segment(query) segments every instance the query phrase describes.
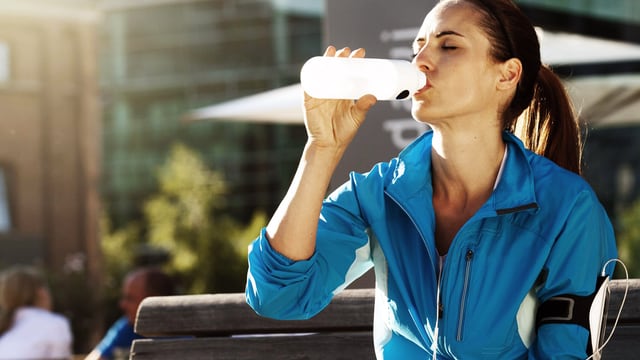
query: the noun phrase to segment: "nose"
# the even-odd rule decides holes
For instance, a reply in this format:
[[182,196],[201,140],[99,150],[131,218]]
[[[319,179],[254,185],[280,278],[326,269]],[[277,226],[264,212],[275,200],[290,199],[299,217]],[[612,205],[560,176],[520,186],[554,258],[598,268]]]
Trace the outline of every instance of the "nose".
[[430,52],[429,46],[425,45],[425,46],[421,47],[418,52],[414,56],[412,61],[420,70],[424,72],[429,71],[433,69],[433,65],[432,58]]

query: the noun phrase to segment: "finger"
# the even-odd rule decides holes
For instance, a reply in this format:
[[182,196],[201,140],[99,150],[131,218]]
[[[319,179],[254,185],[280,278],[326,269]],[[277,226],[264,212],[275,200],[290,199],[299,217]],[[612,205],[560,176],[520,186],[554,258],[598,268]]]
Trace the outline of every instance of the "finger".
[[352,57],[357,58],[361,58],[365,57],[366,53],[366,52],[364,48],[359,48],[350,53],[352,54],[349,56]]
[[355,103],[354,109],[356,114],[359,118],[364,118],[373,105],[377,104],[377,98],[371,94],[367,94],[359,98]]
[[337,49],[333,46],[332,45],[328,46],[324,53],[324,56],[335,56],[336,50]]
[[341,57],[348,57],[351,53],[351,49],[348,47],[344,47],[336,52],[336,56]]
[[377,99],[374,95],[368,94],[359,98],[356,102],[356,107],[360,110],[368,111],[371,107],[377,103]]

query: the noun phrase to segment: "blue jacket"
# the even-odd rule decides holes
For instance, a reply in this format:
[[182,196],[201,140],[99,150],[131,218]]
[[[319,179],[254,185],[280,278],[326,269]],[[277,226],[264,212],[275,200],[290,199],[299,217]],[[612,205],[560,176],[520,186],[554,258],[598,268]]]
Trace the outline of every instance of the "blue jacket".
[[134,332],[134,327],[125,316],[122,316],[110,327],[105,336],[97,346],[97,348],[101,356],[101,358],[108,359],[120,358],[124,356],[128,357],[131,346],[134,340],[140,339],[144,338]]
[[534,324],[537,304],[559,294],[589,295],[595,290],[596,280],[606,261],[617,256],[614,234],[609,220],[592,189],[582,178],[527,150],[515,136],[505,133],[504,137],[508,150],[501,177],[490,198],[459,231],[449,249],[442,271],[434,239],[435,220],[432,202],[431,165],[431,132],[427,132],[389,162],[377,164],[366,174],[351,174],[350,180],[331,194],[324,202],[319,223],[315,254],[306,261],[292,261],[271,249],[264,230],[249,249],[249,271],[246,291],[247,301],[258,314],[277,319],[304,319],[314,316],[330,302],[333,296],[374,265],[376,279],[376,301],[374,319],[374,341],[377,357],[381,359],[426,359],[435,351],[439,359],[585,359],[588,337],[587,329],[574,324],[544,324],[536,331]]

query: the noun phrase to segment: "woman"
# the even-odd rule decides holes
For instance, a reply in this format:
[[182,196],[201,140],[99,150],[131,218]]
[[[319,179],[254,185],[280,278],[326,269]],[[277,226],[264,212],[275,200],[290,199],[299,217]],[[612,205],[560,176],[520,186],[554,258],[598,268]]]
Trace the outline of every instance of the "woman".
[[17,266],[4,271],[0,277],[0,359],[10,359],[14,360],[29,359],[71,359],[72,334],[68,320],[62,316],[51,312],[51,295],[44,279],[35,269],[29,267]]
[[[580,303],[588,300],[607,261],[616,257],[615,240],[610,222],[591,188],[579,177],[581,147],[578,124],[560,80],[540,61],[539,45],[533,27],[511,0],[451,0],[440,2],[426,17],[414,43],[415,65],[427,75],[428,84],[413,95],[412,115],[416,120],[429,124],[432,129],[403,150],[396,159],[376,165],[368,174],[352,174],[349,181],[322,201],[334,169],[376,99],[368,94],[354,102],[305,98],[306,120],[309,137],[291,187],[268,225],[249,249],[250,267],[246,291],[249,304],[261,315],[283,319],[312,317],[331,301],[332,296],[374,265],[376,277],[376,304],[373,333],[377,357],[383,359],[508,359],[587,358],[590,332],[582,321],[588,313],[567,313],[564,299]],[[325,56],[362,57],[365,51],[328,48]],[[561,317],[571,320],[549,321]]]

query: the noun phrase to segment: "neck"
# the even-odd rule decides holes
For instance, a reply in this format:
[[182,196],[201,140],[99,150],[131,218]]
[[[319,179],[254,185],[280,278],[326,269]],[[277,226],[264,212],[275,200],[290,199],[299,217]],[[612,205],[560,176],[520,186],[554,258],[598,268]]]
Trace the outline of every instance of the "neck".
[[453,131],[434,128],[432,151],[432,179],[434,187],[434,195],[442,195],[446,198],[463,201],[480,197],[487,197],[492,192],[499,169],[504,155],[505,147],[501,132],[494,129],[487,129],[483,131],[477,131],[477,128],[467,131],[459,129]]

